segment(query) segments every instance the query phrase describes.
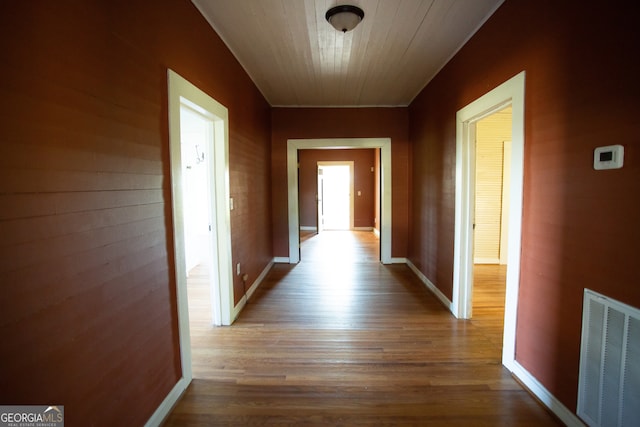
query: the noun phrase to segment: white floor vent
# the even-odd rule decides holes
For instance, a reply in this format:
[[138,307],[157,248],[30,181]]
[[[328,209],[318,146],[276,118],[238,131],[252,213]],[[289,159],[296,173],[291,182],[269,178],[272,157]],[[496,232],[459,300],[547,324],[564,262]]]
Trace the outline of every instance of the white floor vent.
[[599,426],[634,427],[640,426],[640,310],[619,302],[597,293],[586,289],[584,299],[577,414],[591,427]]

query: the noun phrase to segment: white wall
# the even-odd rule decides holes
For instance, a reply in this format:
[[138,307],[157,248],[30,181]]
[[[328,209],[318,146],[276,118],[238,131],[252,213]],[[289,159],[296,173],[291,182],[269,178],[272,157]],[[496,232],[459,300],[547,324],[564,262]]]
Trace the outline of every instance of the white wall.
[[206,261],[206,254],[208,253],[209,223],[207,173],[207,163],[201,158],[210,154],[206,152],[208,129],[209,125],[208,121],[184,106],[181,110],[181,151],[183,175],[184,215],[186,263],[186,271],[188,272],[198,265]]

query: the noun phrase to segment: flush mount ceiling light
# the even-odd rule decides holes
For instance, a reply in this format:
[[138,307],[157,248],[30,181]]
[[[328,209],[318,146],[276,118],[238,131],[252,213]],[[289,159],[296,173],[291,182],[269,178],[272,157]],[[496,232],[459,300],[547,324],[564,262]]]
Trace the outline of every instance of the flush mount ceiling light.
[[335,29],[344,33],[353,29],[357,26],[364,16],[363,10],[358,7],[349,5],[341,5],[333,7],[326,12],[325,18]]

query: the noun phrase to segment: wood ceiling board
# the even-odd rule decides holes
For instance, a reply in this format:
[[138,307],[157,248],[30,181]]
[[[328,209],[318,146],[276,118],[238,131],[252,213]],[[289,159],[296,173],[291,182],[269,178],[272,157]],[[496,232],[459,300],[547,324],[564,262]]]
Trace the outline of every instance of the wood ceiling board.
[[191,0],[227,45],[272,106],[406,106],[476,31],[504,0],[357,0],[345,2],[361,7],[365,13],[363,21],[352,31],[345,34],[336,31],[325,19],[326,10],[342,2],[333,0]]

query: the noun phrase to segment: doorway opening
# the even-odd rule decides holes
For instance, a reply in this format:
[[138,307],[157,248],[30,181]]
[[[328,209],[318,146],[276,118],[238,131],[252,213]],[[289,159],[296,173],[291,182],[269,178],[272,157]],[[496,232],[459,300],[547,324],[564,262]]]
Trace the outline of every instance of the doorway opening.
[[349,230],[353,229],[354,223],[354,161],[349,161],[345,162],[338,161],[334,162],[317,162],[318,192],[317,198],[318,202],[318,234],[325,230]]
[[474,178],[475,186],[473,244],[473,259],[474,263],[472,280],[470,285],[472,289],[472,321],[483,330],[490,341],[501,351],[503,338],[503,323],[506,286],[506,274],[508,249],[509,185],[512,124],[512,108],[509,106],[471,124],[475,129],[475,147]]
[[[379,163],[380,183],[376,190],[379,194],[379,216],[376,209],[375,229],[379,229],[380,245],[380,261],[384,264],[392,264],[391,249],[391,200],[392,196],[391,185],[391,138],[356,138],[354,139],[324,139],[288,140],[287,147],[288,201],[289,258],[279,258],[276,262],[288,262],[296,265],[300,260],[300,231],[299,178],[298,158],[299,150],[324,149],[351,149],[366,148],[379,149]],[[371,167],[372,173],[378,166],[377,161],[376,165]]]
[[[175,394],[187,386],[192,379],[191,350],[187,280],[187,269],[198,261],[196,254],[206,252],[204,264],[208,267],[208,296],[211,302],[211,324],[231,325],[234,305],[231,248],[228,168],[228,113],[225,107],[173,71],[168,71],[169,150],[170,148],[173,237],[176,275],[178,320],[182,373],[182,380],[176,385]],[[203,212],[194,215],[192,203],[196,203]],[[208,251],[195,249],[209,247]],[[203,166],[198,171],[194,165]]]
[[[217,231],[211,227],[214,213],[210,208],[212,204],[212,158],[209,147],[213,137],[213,120],[183,102],[180,106],[180,136],[183,204],[182,213],[184,231],[185,265],[190,314],[199,320],[205,320],[208,324],[221,325],[220,303],[220,286],[215,273],[213,240]],[[195,332],[191,328],[191,338]]]
[[457,112],[456,147],[456,190],[453,294],[452,311],[457,318],[472,319],[473,297],[474,245],[474,235],[476,192],[476,144],[477,124],[483,119],[510,106],[511,110],[511,149],[509,155],[510,169],[507,173],[509,182],[508,211],[506,253],[506,282],[502,347],[502,364],[512,371],[516,368],[515,357],[515,346],[518,290],[519,286],[522,213],[524,143],[524,100],[525,72],[523,71]]

